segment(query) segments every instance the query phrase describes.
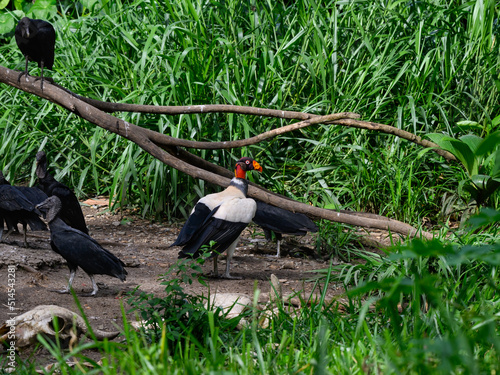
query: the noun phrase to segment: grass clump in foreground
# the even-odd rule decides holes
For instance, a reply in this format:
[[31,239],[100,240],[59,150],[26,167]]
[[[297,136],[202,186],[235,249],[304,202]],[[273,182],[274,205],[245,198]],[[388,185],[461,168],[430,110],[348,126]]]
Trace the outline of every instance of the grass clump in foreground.
[[[255,306],[239,317],[226,320],[221,310],[206,308],[206,298],[188,295],[181,286],[183,282],[192,282],[199,272],[198,264],[179,263],[174,279],[171,271],[164,276],[165,296],[161,298],[135,291],[130,297],[129,304],[150,326],[137,332],[124,317],[123,340],[81,342],[69,352],[62,351],[54,344],[41,341],[59,364],[61,373],[70,374],[82,373],[82,366],[69,367],[67,360],[87,361],[96,366],[87,373],[164,374],[236,373],[241,374],[316,374],[389,373],[420,374],[424,373],[463,374],[494,373],[500,371],[499,284],[497,269],[500,264],[500,244],[497,236],[491,237],[488,233],[497,233],[499,212],[488,210],[471,219],[470,232],[460,237],[461,241],[415,240],[408,244],[394,247],[388,257],[366,256],[366,264],[331,266],[317,277],[315,287],[321,296],[319,303],[304,303],[304,308],[290,309],[280,302],[268,308],[269,324],[261,327],[262,312]],[[325,297],[329,284],[342,282],[347,290],[345,299],[327,302]],[[28,361],[19,365],[18,374],[31,374],[35,366]],[[88,358],[87,350],[98,351],[102,357],[102,364]],[[238,330],[234,329],[243,317],[248,323]]]

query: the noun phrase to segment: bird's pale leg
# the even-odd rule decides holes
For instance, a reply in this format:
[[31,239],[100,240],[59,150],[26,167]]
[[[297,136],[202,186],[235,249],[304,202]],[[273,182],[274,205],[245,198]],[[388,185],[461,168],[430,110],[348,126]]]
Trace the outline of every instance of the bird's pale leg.
[[98,287],[96,283],[93,275],[89,274],[88,276],[90,277],[92,284],[93,289],[92,292],[84,294],[81,295],[83,296],[95,296],[98,290]]
[[27,224],[25,223],[23,223],[23,227],[24,243],[24,247],[27,248],[28,248],[27,237]]
[[76,274],[76,269],[74,270],[70,270],[70,276],[67,288],[60,290],[50,290],[61,294],[68,294],[70,291],[70,289],[72,286],[73,281]]
[[225,273],[219,277],[229,279],[242,279],[241,277],[237,277],[233,276],[230,275],[230,263],[233,257],[239,238],[237,240],[233,242],[227,250],[226,269]]
[[20,83],[20,80],[23,75],[29,76],[28,71],[28,56],[26,56],[25,65],[25,71],[20,73],[20,75],[18,77],[18,83]]
[[280,246],[281,240],[277,239],[277,254],[275,255],[266,255],[267,257],[272,258],[280,258]]

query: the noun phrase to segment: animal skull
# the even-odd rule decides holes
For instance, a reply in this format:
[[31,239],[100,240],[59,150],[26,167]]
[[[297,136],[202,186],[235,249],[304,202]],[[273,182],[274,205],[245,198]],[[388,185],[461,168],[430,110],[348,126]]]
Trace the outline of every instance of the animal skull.
[[[8,321],[0,327],[0,343],[13,341],[13,335],[15,335],[15,344],[16,348],[23,348],[37,343],[37,334],[42,334],[52,340],[54,340],[56,335],[56,327],[60,342],[63,347],[67,347],[71,339],[76,340],[82,333],[88,336],[89,332],[86,323],[79,315],[65,308],[54,305],[41,305],[21,315],[16,316],[13,321]],[[106,332],[94,329],[93,332],[98,340],[106,338],[111,339],[115,338],[120,332]],[[54,318],[54,317],[57,317],[57,325]]]

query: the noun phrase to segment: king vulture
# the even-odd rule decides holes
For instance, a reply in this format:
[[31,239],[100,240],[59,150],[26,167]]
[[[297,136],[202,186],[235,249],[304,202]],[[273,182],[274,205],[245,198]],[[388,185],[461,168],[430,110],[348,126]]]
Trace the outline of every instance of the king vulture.
[[51,246],[54,251],[59,254],[67,261],[70,271],[69,286],[62,290],[55,290],[59,293],[68,293],[71,286],[78,267],[82,268],[90,278],[92,283],[93,289],[89,296],[95,296],[98,290],[98,287],[94,279],[95,274],[107,275],[118,278],[122,281],[126,280],[127,271],[124,268],[124,263],[114,255],[103,247],[87,234],[66,224],[59,216],[62,205],[60,199],[56,196],[51,196],[35,207],[46,214],[46,219],[49,225],[51,236]]
[[246,177],[246,172],[251,170],[262,171],[262,167],[253,159],[244,156],[236,164],[234,177],[227,188],[221,192],[207,195],[199,200],[193,209],[187,221],[181,230],[177,239],[171,246],[183,246],[179,254],[179,258],[191,257],[195,258],[202,254],[200,250],[203,246],[209,246],[211,242],[215,242],[211,255],[214,259],[214,275],[218,277],[217,259],[219,254],[227,250],[227,258],[226,271],[221,277],[231,279],[237,278],[230,275],[230,262],[233,256],[240,234],[251,221],[255,214],[257,205],[253,199],[247,198],[248,184]]
[[280,258],[280,243],[282,239],[282,234],[300,235],[304,235],[308,232],[317,232],[318,230],[317,226],[305,215],[301,213],[295,213],[275,206],[269,205],[256,199],[257,207],[256,213],[252,221],[264,229],[265,236],[268,241],[272,239],[272,232],[275,233],[277,241],[277,252],[276,257]]

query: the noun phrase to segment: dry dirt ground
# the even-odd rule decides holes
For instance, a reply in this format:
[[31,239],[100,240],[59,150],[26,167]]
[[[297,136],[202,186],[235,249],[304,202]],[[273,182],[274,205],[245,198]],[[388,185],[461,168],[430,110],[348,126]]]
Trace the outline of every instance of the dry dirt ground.
[[[79,268],[73,284],[82,306],[92,326],[102,330],[115,330],[115,324],[122,325],[121,302],[128,311],[127,293],[137,287],[143,291],[161,296],[165,291],[158,280],[158,276],[164,274],[177,259],[179,248],[168,248],[179,232],[182,222],[177,225],[158,224],[132,216],[122,216],[108,212],[106,200],[92,200],[82,206],[91,235],[104,247],[114,253],[125,263],[128,274],[125,284],[118,279],[99,275],[95,277],[100,290],[95,297],[85,297],[80,295],[91,290],[90,278]],[[288,237],[282,247],[282,257],[278,259],[268,256],[276,253],[276,243],[252,242],[256,238],[265,238],[253,224],[243,234],[231,265],[231,275],[243,278],[239,280],[208,279],[210,293],[240,293],[252,297],[256,287],[260,289],[264,300],[270,291],[270,275],[275,274],[281,282],[284,295],[299,292],[305,297],[309,296],[314,283],[308,280],[314,275],[307,271],[327,268],[329,263],[314,257],[314,238],[310,235],[303,237]],[[51,289],[61,289],[67,285],[69,271],[64,260],[49,247],[49,232],[28,232],[28,237],[29,248],[22,247],[22,234],[12,234],[5,242],[0,244],[0,325],[10,317],[7,305],[7,266],[12,265],[18,266],[15,273],[15,306],[19,315],[39,305],[55,304],[79,312],[72,295],[54,293]],[[191,293],[208,295],[207,287],[195,283],[184,288]],[[328,292],[329,299],[341,293],[341,289],[332,284]],[[213,269],[212,261],[207,261],[203,268],[207,275]],[[219,273],[225,269],[225,259],[223,255],[219,259]]]

